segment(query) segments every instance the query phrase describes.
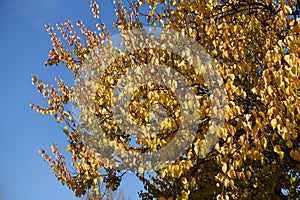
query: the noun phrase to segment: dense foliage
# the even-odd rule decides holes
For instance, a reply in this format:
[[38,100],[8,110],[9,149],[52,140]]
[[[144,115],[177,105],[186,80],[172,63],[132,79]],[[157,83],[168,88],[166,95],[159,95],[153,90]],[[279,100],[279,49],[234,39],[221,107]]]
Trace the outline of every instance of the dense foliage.
[[[187,151],[185,156],[159,171],[150,179],[143,175],[143,169],[135,172],[145,186],[146,192],[140,192],[141,199],[151,199],[156,198],[169,199],[294,199],[300,196],[300,84],[300,1],[244,0],[226,0],[222,1],[212,0],[182,1],[162,0],[158,1],[147,0],[127,2],[113,1],[117,18],[114,26],[120,31],[128,30],[146,25],[162,27],[184,33],[198,42],[213,58],[223,79],[227,94],[226,103],[225,125],[218,142],[213,150],[204,158],[199,157],[198,150],[202,145],[196,140]],[[30,106],[41,114],[51,114],[61,123],[67,124],[63,130],[68,138],[69,145],[67,149],[72,155],[72,164],[76,168],[70,168],[57,145],[52,146],[53,158],[44,149],[41,154],[49,164],[59,181],[71,188],[77,196],[81,196],[91,189],[97,194],[101,184],[114,190],[119,186],[123,173],[104,163],[87,147],[81,139],[70,111],[66,109],[72,98],[72,86],[65,85],[63,80],[58,80],[57,87],[45,83],[33,76],[32,81],[47,100],[49,107]],[[45,26],[52,40],[52,45],[46,65],[64,65],[76,75],[88,54],[96,47],[103,47],[110,38],[110,32],[106,28],[99,15],[99,5],[91,0],[91,6],[96,22],[97,32],[90,30],[79,20],[76,29],[70,20],[56,26],[61,38],[55,33],[54,28],[49,25]],[[126,149],[126,135],[110,133],[107,142],[117,141]],[[152,56],[150,51],[141,51],[145,56],[131,54],[133,61],[143,62],[145,57]],[[106,102],[100,105],[110,107],[109,94],[104,94],[99,98]],[[179,59],[167,53],[151,51],[170,60]],[[122,71],[124,64],[122,60],[111,68]],[[209,106],[201,104],[208,107],[203,112],[203,119],[209,118],[210,112]],[[208,123],[202,123],[198,134],[207,130]],[[66,40],[69,46],[65,45],[60,38]],[[187,63],[183,68],[189,69]]]

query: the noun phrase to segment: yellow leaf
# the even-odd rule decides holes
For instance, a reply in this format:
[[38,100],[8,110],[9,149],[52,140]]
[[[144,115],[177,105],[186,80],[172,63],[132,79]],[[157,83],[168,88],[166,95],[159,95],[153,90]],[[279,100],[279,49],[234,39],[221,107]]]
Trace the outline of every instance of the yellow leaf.
[[272,86],[268,86],[267,91],[270,96],[274,95],[273,94],[273,91]]
[[246,172],[249,179],[250,179],[252,174],[249,170]]
[[182,182],[185,188],[189,187],[188,186],[188,182],[185,176],[184,178],[183,176],[182,181]]
[[64,126],[63,131],[67,137],[69,134],[68,127],[66,126]]
[[196,179],[193,177],[191,180],[191,184],[190,182],[191,187],[195,187],[196,183]]
[[290,152],[290,156],[293,160],[297,160],[296,154],[294,150],[291,150]]
[[222,170],[225,174],[227,170],[227,163],[224,163],[222,167]]
[[292,10],[290,6],[286,5],[285,4],[283,10],[285,14],[292,14]]
[[230,182],[229,182],[232,189],[237,190],[237,188],[234,184],[234,180],[231,179]]
[[98,194],[98,187],[96,187],[94,188],[93,189],[94,194]]
[[98,179],[97,178],[93,179],[94,186],[95,185],[96,185],[98,181]]
[[232,179],[234,179],[236,176],[236,174],[234,170],[230,169],[227,174],[228,174],[228,176]]
[[282,150],[281,149],[279,145],[275,145],[274,150],[274,152],[278,153]]
[[195,145],[194,148],[195,154],[198,155],[199,151],[198,145]]
[[282,151],[279,152],[280,160],[282,160],[284,156],[284,152]]
[[257,182],[253,184],[253,187],[256,188],[258,187],[258,183]]
[[67,151],[71,151],[72,149],[70,145],[69,144],[66,148]]
[[276,120],[275,118],[271,120],[271,125],[273,128],[274,130],[276,128],[277,122],[277,118]]
[[227,187],[228,187],[229,183],[229,179],[227,177],[224,182],[224,186]]
[[287,147],[290,148],[294,145],[293,144],[291,140],[288,140],[286,143]]
[[138,173],[141,174],[145,173],[144,172],[144,168],[140,167],[138,169]]
[[251,116],[251,114],[246,114],[245,116],[247,121],[249,121],[249,120]]
[[265,138],[263,138],[263,146],[265,150],[267,146],[267,139]]
[[290,156],[291,156],[293,160],[297,160],[300,161],[300,152],[296,150],[291,150],[290,152]]

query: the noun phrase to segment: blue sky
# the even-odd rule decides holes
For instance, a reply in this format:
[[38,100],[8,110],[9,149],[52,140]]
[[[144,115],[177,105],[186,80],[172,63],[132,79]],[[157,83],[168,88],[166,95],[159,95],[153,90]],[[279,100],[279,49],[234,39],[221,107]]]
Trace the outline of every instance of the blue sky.
[[[44,100],[31,83],[31,75],[36,74],[46,82],[54,82],[54,77],[58,75],[68,80],[67,82],[72,83],[71,75],[65,68],[55,67],[46,68],[44,64],[51,46],[51,41],[43,27],[44,24],[49,23],[53,24],[63,22],[66,17],[74,22],[80,19],[87,24],[91,24],[92,16],[89,5],[89,0],[2,0],[0,3],[0,64],[2,73],[0,81],[1,89],[0,102],[1,108],[0,123],[1,127],[0,132],[0,200],[31,200],[76,199],[71,191],[66,186],[62,186],[57,180],[47,163],[43,161],[38,151],[43,146],[49,149],[53,142],[57,143],[64,149],[67,144],[67,139],[61,130],[62,125],[58,124],[51,116],[42,116],[31,110],[29,106],[30,103],[41,104],[45,104]],[[141,184],[136,181],[133,174],[127,174],[121,186],[126,194],[136,199],[135,193],[141,188]],[[101,14],[105,22],[110,22],[114,14],[113,10],[107,0],[103,0],[99,2],[102,13]]]

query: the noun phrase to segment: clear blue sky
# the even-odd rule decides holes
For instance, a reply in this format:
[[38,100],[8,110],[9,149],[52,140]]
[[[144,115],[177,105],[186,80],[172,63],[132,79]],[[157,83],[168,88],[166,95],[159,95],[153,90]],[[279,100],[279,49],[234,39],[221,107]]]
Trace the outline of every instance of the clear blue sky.
[[[51,45],[50,39],[43,27],[44,23],[49,23],[53,24],[62,22],[66,17],[74,22],[80,19],[89,24],[92,17],[89,5],[89,0],[1,0],[0,5],[0,64],[2,72],[0,81],[1,85],[0,104],[1,108],[0,123],[0,200],[51,200],[56,199],[69,200],[76,199],[71,191],[66,187],[61,185],[57,180],[47,163],[45,163],[38,152],[42,145],[49,149],[53,142],[57,142],[64,149],[67,144],[67,139],[61,131],[61,126],[51,116],[42,116],[33,111],[29,107],[29,103],[41,104],[45,103],[44,100],[31,83],[31,74],[39,74],[40,78],[47,82],[53,82],[55,76],[59,75],[72,83],[71,75],[64,68],[52,67],[48,68],[44,67],[44,63],[47,58]],[[136,188],[141,189],[141,185],[136,181],[133,174],[128,174],[125,181],[121,185],[124,189],[125,193],[135,199]],[[101,0],[100,5],[102,12],[101,14],[105,22],[110,22],[114,15],[112,7],[108,6],[110,1],[105,0]]]

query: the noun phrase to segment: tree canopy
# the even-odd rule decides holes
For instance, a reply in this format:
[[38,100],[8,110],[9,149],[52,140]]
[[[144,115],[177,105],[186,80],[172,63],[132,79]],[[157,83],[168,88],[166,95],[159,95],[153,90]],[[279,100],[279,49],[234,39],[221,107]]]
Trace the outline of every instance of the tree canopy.
[[[202,144],[200,140],[206,133],[210,125],[212,109],[206,85],[202,80],[194,79],[191,64],[169,51],[158,49],[141,49],[129,52],[124,56],[114,60],[99,81],[95,96],[95,109],[97,119],[104,122],[103,128],[106,138],[104,146],[114,145],[124,150],[149,151],[153,152],[161,148],[173,138],[167,134],[177,132],[176,124],[181,122],[175,120],[166,125],[168,131],[149,138],[142,138],[135,142],[143,147],[138,148],[131,144],[130,134],[118,129],[111,118],[106,118],[111,111],[111,94],[120,76],[113,76],[114,72],[124,74],[129,65],[139,65],[146,63],[162,62],[190,79],[189,83],[197,86],[200,105],[201,121],[195,139],[181,156],[168,165],[156,170],[150,178],[144,175],[148,168],[140,168],[134,171],[145,186],[145,191],[139,194],[142,199],[295,199],[300,196],[300,49],[300,1],[244,0],[215,0],[195,1],[151,0],[122,2],[118,0],[112,2],[115,9],[116,21],[112,24],[121,32],[150,26],[173,30],[184,34],[201,45],[212,58],[222,79],[226,93],[223,131],[218,132],[218,141],[212,150],[204,157],[200,156]],[[48,107],[29,105],[41,114],[50,114],[60,123],[66,124],[63,130],[69,142],[67,149],[72,155],[71,168],[57,145],[51,146],[53,157],[44,148],[41,155],[49,164],[58,180],[74,191],[76,196],[80,196],[91,190],[96,194],[100,193],[101,184],[113,190],[117,189],[125,172],[106,162],[92,149],[86,145],[72,111],[68,109],[74,97],[75,86],[65,84],[63,80],[57,79],[57,87],[46,83],[34,76],[32,81],[48,102]],[[65,66],[74,73],[74,78],[78,77],[88,56],[96,49],[104,49],[111,39],[111,35],[101,18],[101,3],[90,1],[97,31],[89,30],[80,19],[75,25],[69,20],[56,25],[56,30],[51,25],[44,25],[52,40],[52,45],[46,65],[54,65]],[[145,108],[139,111],[141,104],[140,96],[133,96],[139,104],[131,104],[138,126],[148,122],[149,109]],[[152,92],[152,96],[161,95],[165,97],[157,97],[158,104],[167,105],[176,111],[176,99],[168,98],[168,92]],[[143,91],[138,94],[143,96]]]

